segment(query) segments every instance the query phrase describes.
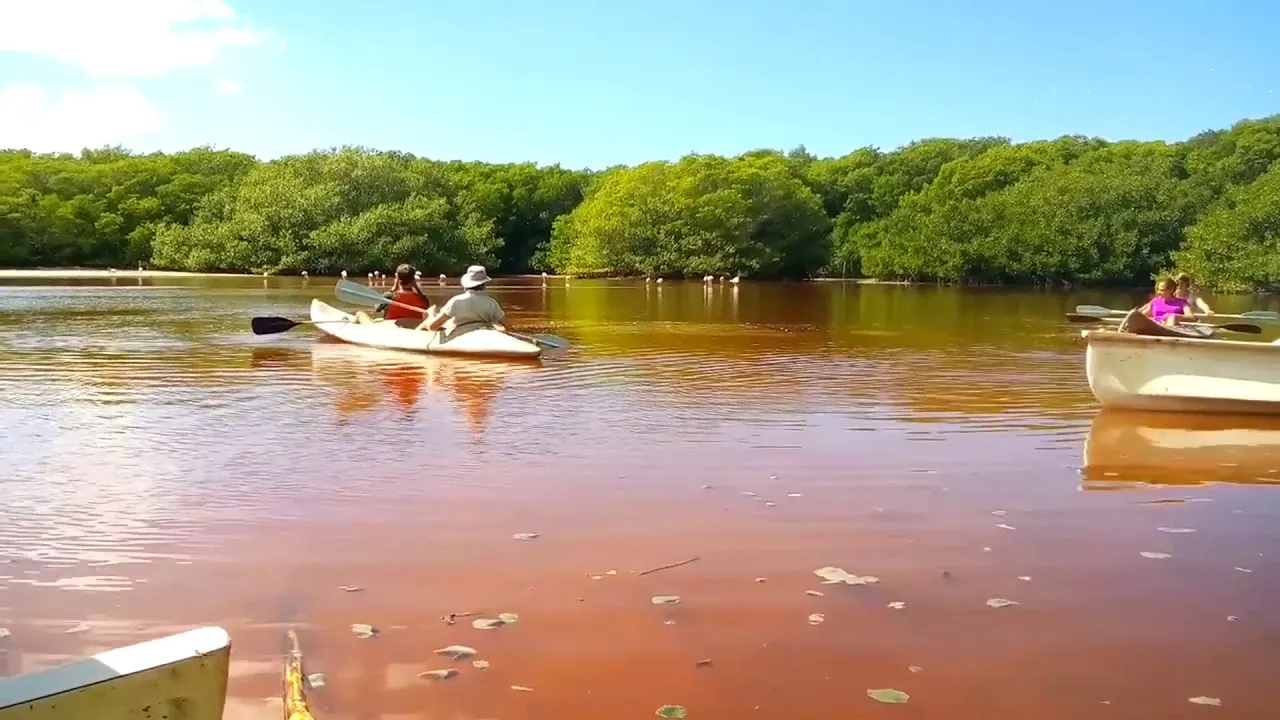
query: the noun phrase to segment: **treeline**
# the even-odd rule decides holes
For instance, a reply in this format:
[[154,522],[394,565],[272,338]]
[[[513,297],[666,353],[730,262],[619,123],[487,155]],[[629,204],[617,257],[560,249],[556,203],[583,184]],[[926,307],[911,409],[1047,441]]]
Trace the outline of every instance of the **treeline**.
[[732,158],[703,155],[594,172],[549,166],[434,161],[400,153],[344,148],[262,162],[240,153],[202,148],[175,154],[135,155],[117,147],[84,152],[77,156],[0,151],[0,266],[133,266],[199,271],[361,273],[410,260],[426,272],[456,272],[477,261],[506,274],[542,270],[579,275],[667,275],[735,274],[763,278],[821,275],[980,283],[1146,283],[1157,273],[1180,269],[1223,291],[1280,287],[1280,115],[1198,135],[1184,142],[1115,142],[1077,136],[1014,145],[1004,138],[926,139],[887,153],[868,147],[837,158],[816,158],[801,147],[786,153],[763,149]]

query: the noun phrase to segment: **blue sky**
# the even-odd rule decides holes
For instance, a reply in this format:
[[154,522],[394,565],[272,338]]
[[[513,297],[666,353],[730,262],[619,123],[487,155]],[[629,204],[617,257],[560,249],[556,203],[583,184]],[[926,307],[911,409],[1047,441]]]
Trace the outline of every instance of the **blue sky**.
[[0,0],[0,145],[69,150],[115,142],[140,150],[177,149],[206,143],[270,157],[340,144],[356,144],[440,158],[538,162],[595,167],[677,157],[688,152],[739,153],[753,148],[806,146],[818,155],[837,155],[867,144],[888,149],[925,136],[1005,135],[1021,141],[1076,132],[1108,138],[1177,139],[1239,120],[1280,112],[1280,2],[1091,2],[780,0],[646,0],[473,0]]

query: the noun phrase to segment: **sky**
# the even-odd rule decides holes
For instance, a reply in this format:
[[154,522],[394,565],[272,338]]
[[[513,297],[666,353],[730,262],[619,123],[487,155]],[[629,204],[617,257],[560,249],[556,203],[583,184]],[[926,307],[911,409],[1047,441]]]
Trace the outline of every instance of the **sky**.
[[206,144],[268,158],[345,144],[404,151],[427,157],[599,168],[698,153],[736,154],[763,147],[790,149],[802,144],[819,156],[841,155],[867,145],[889,150],[923,137],[1001,135],[1019,142],[1077,133],[1111,139],[1178,140],[1246,118],[1280,113],[1280,2],[1221,0],[1082,0],[1065,4],[1019,0],[333,0],[0,0],[0,146],[59,152],[117,144],[139,151],[173,151]]

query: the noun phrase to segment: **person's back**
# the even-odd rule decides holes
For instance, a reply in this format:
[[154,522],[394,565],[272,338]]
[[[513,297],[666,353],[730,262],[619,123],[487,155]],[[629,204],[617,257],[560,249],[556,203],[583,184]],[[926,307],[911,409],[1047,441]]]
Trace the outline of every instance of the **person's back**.
[[505,315],[497,301],[481,290],[467,289],[448,300],[440,311],[450,318],[451,329],[466,325],[479,324],[491,325],[500,324]]

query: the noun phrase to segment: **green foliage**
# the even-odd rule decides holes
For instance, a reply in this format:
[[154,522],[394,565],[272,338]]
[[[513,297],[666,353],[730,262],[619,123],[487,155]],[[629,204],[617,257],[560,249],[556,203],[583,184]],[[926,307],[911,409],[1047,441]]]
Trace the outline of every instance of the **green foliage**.
[[889,152],[867,146],[838,158],[817,158],[802,145],[786,152],[764,149],[729,158],[702,155],[593,172],[550,166],[433,161],[399,153],[344,148],[262,162],[243,154],[200,147],[183,153],[138,155],[116,147],[53,155],[0,150],[0,266],[127,266],[137,263],[191,271],[363,272],[412,261],[428,273],[457,271],[478,261],[506,274],[542,270],[584,275],[639,274],[686,276],[739,273],[762,278],[827,274],[952,282],[1066,282],[1145,284],[1159,271],[1188,270],[1207,286],[1241,291],[1280,285],[1280,115],[1203,133],[1181,143],[1108,141],[1074,136],[1016,145],[1003,138],[926,139]]

